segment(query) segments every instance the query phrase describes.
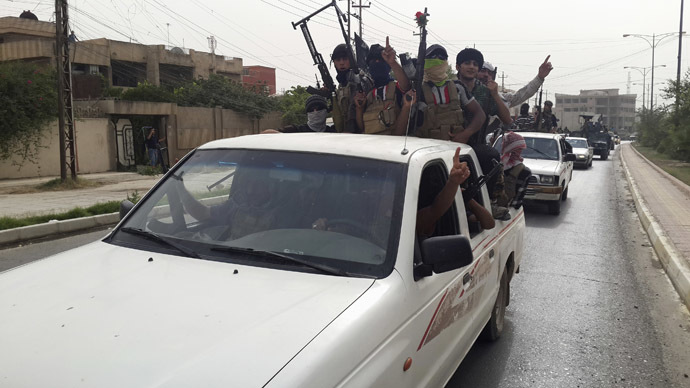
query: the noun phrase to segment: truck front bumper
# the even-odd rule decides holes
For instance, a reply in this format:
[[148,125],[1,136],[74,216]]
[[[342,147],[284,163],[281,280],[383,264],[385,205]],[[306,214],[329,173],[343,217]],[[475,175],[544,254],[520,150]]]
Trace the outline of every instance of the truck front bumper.
[[525,195],[524,199],[529,200],[544,200],[551,201],[560,200],[563,189],[561,186],[548,186],[532,185],[528,185]]

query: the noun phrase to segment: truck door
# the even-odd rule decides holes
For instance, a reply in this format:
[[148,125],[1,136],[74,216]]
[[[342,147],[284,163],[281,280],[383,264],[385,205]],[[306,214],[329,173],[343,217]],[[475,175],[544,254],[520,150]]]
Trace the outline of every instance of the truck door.
[[[446,382],[441,380],[445,375],[438,370],[448,370],[450,374],[456,368],[459,361],[470,349],[476,337],[474,318],[479,299],[470,273],[473,269],[473,264],[456,270],[424,277],[415,281],[410,292],[411,297],[417,299],[414,304],[423,306],[419,312],[419,319],[423,325],[416,328],[423,330],[412,345],[417,346],[414,359],[415,371],[420,374],[414,377],[418,386],[441,386]],[[428,163],[423,170],[420,182],[418,205],[418,209],[430,206],[447,181],[449,168],[452,164],[452,153],[448,153],[447,160],[438,160]],[[467,232],[467,224],[461,191],[458,190],[453,204],[436,223],[435,229],[430,237],[458,234],[463,231]],[[417,250],[416,256],[422,254]]]

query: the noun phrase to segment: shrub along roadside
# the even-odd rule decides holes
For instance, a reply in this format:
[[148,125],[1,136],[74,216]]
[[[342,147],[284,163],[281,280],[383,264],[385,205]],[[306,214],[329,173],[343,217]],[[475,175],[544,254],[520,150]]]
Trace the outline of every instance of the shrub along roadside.
[[52,220],[64,220],[118,212],[120,207],[120,201],[109,201],[93,205],[86,208],[76,207],[73,209],[63,213],[26,217],[22,218],[0,217],[0,230],[3,230],[38,224],[46,223]]
[[690,163],[674,159],[665,154],[660,153],[652,147],[648,147],[637,144],[634,144],[634,147],[649,160],[657,166],[684,183],[690,186]]

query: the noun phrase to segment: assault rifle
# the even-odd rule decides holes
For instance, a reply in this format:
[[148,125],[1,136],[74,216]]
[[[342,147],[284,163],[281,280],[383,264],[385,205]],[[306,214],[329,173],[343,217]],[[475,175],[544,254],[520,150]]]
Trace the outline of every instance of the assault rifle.
[[502,173],[503,171],[503,164],[495,160],[491,160],[494,165],[492,169],[487,173],[479,177],[476,181],[471,183],[463,192],[463,199],[465,203],[474,198],[483,185],[485,185],[488,181],[496,176],[499,172]]
[[[416,21],[420,30],[420,40],[415,67],[415,75],[412,81],[412,89],[416,91],[416,103],[410,108],[410,119],[411,123],[408,123],[408,134],[415,135],[419,117],[419,113],[425,106],[424,94],[422,88],[424,73],[424,64],[427,45],[426,41],[427,33],[426,27],[429,14],[426,7],[425,8],[424,13],[418,12],[416,16]],[[411,100],[411,96],[406,96],[409,102]]]
[[542,124],[542,101],[543,85],[540,89],[538,103],[538,112],[535,124],[535,128],[537,132],[541,132]]
[[[335,91],[336,89],[335,85],[321,54],[317,51],[313,40],[307,25],[307,22],[314,16],[321,12],[335,3],[335,0],[332,3],[325,6],[299,21],[292,23],[293,29],[297,29],[298,24],[301,29],[313,60],[321,75],[326,90],[319,89],[309,86],[306,90],[311,94],[317,94],[329,99]],[[318,86],[318,79],[317,81],[317,88]]]

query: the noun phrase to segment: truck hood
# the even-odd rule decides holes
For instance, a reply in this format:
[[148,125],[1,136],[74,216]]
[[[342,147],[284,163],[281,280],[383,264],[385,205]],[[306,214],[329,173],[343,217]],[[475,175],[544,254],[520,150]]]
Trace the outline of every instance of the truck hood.
[[526,166],[530,168],[532,174],[541,175],[557,175],[557,169],[559,165],[559,161],[555,160],[535,159],[530,159],[526,158],[522,161]]
[[588,155],[589,153],[589,149],[585,148],[573,148],[572,153],[574,153],[576,155]]
[[370,287],[374,280],[312,274],[208,261],[141,251],[98,242],[0,274],[0,380],[2,386],[47,387],[262,387],[321,331]]

